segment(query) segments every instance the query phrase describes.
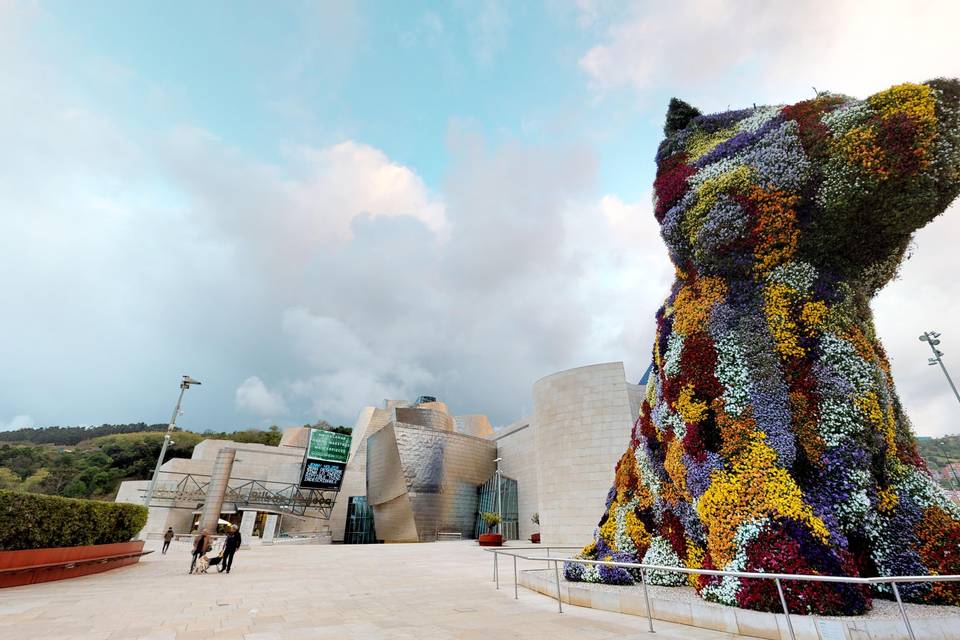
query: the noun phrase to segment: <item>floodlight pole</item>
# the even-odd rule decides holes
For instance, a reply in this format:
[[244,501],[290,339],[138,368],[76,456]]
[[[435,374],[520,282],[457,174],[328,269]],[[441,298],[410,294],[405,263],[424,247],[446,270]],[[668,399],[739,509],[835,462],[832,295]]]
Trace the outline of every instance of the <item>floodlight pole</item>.
[[159,455],[145,499],[144,504],[149,508],[151,502],[154,494],[160,470],[164,460],[165,454],[171,439],[171,435],[175,429],[177,416],[180,414],[180,409],[184,393],[191,385],[195,384],[200,385],[201,383],[187,375],[183,375],[180,387],[180,394],[167,429],[165,433],[161,451]]
[[928,343],[934,355],[934,357],[928,359],[928,365],[940,364],[939,365],[949,384],[956,398],[960,403],[960,395],[942,360],[943,352],[936,348],[940,342],[939,338],[940,334],[934,331],[926,331],[919,338],[920,341]]

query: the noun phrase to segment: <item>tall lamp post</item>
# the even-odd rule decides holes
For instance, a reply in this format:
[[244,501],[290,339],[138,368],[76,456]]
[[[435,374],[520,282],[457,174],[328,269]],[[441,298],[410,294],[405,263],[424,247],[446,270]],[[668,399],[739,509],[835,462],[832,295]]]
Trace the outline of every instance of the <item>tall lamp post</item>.
[[499,457],[495,459],[496,467],[495,475],[497,480],[496,485],[497,496],[496,497],[498,518],[498,533],[502,536],[503,532],[502,513],[501,477],[500,463],[503,458]]
[[919,338],[920,341],[928,343],[935,357],[928,358],[928,365],[933,366],[939,364],[956,398],[960,403],[960,396],[942,360],[943,352],[936,348],[940,343],[939,338],[941,334],[934,331],[926,331]]
[[[956,398],[960,403],[960,396],[942,360],[943,353],[937,347],[940,343],[940,333],[933,331],[927,331],[918,337],[920,341],[925,342],[929,345],[934,355],[933,357],[928,358],[928,364],[931,366],[939,365],[949,384]],[[953,462],[948,459],[947,466],[951,469],[953,476],[954,482],[960,489],[960,480],[958,480],[956,472],[951,465]],[[945,453],[941,442],[940,449]]]
[[163,441],[162,447],[152,477],[148,490],[145,497],[145,505],[149,507],[154,494],[161,466],[163,463],[165,454],[171,439],[171,435],[176,425],[177,418],[180,413],[180,409],[184,393],[191,385],[200,385],[201,382],[192,378],[188,375],[183,375],[180,387],[180,393]]

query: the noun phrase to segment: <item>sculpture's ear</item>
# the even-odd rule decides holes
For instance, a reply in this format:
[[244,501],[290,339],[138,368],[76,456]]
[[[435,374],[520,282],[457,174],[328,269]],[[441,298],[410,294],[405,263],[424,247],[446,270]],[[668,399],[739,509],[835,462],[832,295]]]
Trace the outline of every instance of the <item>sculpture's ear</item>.
[[665,135],[669,136],[685,128],[690,121],[697,116],[702,115],[699,110],[683,101],[673,97],[669,103],[664,130]]

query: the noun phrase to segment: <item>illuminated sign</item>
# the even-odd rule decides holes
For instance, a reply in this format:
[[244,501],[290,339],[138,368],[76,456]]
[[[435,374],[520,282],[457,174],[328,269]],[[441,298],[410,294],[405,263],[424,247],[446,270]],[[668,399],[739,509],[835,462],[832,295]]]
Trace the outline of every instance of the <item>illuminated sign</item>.
[[346,465],[345,463],[318,460],[307,458],[304,465],[300,483],[301,488],[316,489],[338,490],[341,486]]
[[337,433],[320,429],[311,429],[306,457],[313,459],[347,463],[350,451],[352,436],[347,434]]
[[310,429],[308,442],[302,467],[301,476],[299,484],[301,488],[339,491],[351,448],[352,436],[348,434],[337,433],[321,429]]

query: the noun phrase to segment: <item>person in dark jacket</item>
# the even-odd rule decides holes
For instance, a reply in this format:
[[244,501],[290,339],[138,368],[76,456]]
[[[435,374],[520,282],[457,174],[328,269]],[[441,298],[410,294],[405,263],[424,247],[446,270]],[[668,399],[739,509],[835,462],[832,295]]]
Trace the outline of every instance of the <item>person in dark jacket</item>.
[[193,555],[189,573],[193,573],[197,560],[206,553],[211,544],[211,539],[210,534],[206,531],[201,531],[194,542],[193,549]]
[[220,563],[219,572],[225,571],[229,573],[232,566],[233,557],[240,545],[242,539],[237,527],[233,525],[227,534],[224,543],[222,558]]
[[171,526],[164,535],[163,538],[162,555],[166,554],[171,542],[175,535]]

